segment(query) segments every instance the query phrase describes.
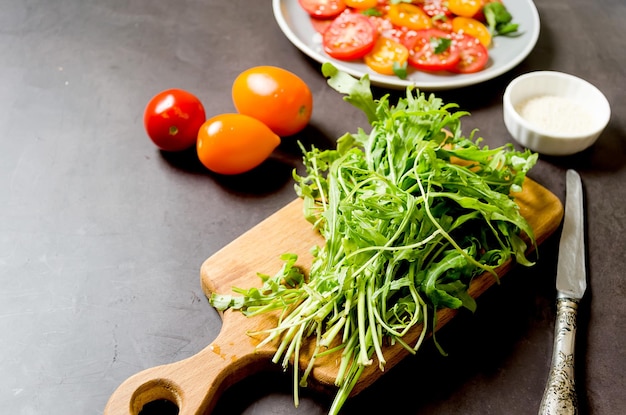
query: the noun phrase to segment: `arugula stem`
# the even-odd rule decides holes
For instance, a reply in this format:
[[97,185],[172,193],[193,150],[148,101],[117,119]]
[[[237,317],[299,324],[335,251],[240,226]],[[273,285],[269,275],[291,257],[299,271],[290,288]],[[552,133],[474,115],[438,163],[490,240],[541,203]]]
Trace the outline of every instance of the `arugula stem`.
[[364,277],[361,277],[359,283],[357,309],[357,327],[359,335],[359,364],[366,366],[372,364],[372,361],[367,354],[367,348],[368,350],[367,341],[366,308],[366,293],[365,286],[366,282]]

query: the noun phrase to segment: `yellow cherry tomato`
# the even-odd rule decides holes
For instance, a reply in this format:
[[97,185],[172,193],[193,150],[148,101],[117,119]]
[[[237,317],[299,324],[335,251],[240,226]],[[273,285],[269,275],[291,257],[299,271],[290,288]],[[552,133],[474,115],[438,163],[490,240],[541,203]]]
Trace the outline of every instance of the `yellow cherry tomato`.
[[408,49],[402,44],[388,38],[380,37],[377,41],[372,51],[364,56],[364,60],[368,67],[369,67],[376,72],[386,75],[394,75],[394,64],[401,66],[405,65],[407,61],[409,53]]
[[464,33],[472,36],[478,39],[481,43],[481,44],[487,48],[491,45],[491,35],[487,27],[482,23],[477,20],[472,18],[464,17],[459,16],[454,18],[452,22],[452,28],[454,32],[460,33]]
[[429,16],[419,7],[415,5],[407,3],[391,4],[386,17],[396,26],[402,26],[414,30],[428,29],[432,27],[432,22]]
[[361,10],[373,8],[377,6],[378,4],[378,0],[344,0],[345,4],[349,7],[359,9]]
[[199,160],[205,167],[214,172],[227,175],[239,174],[253,169],[266,160],[273,151],[280,143],[281,139],[270,128],[260,121],[247,115],[230,113],[215,116],[205,122],[199,129],[196,147]]
[[482,9],[483,1],[481,0],[448,0],[448,9],[453,13],[458,16],[469,17],[474,17]]

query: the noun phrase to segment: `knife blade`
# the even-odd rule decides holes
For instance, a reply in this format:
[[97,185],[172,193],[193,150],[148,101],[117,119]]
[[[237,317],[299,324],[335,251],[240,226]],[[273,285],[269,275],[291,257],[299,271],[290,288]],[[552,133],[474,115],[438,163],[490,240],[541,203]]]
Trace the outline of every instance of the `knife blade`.
[[566,189],[565,212],[559,248],[556,283],[557,293],[557,307],[553,351],[549,376],[539,410],[539,415],[578,415],[577,396],[574,377],[574,351],[577,321],[577,311],[579,302],[582,298],[587,287],[586,276],[584,234],[584,207],[582,182],[578,173],[573,170],[568,170],[566,174]]
[[577,172],[569,169],[566,174],[566,200],[564,222],[559,247],[559,254],[557,266],[557,273],[556,286],[559,297],[581,299],[586,289],[585,249],[584,242],[584,215],[582,182]]

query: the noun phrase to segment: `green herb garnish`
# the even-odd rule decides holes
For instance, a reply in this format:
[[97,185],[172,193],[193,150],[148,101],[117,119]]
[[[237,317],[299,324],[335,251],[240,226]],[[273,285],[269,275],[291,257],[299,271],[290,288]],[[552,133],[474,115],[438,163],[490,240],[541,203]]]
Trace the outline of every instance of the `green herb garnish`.
[[398,62],[393,62],[393,66],[392,66],[394,74],[399,78],[402,79],[406,79],[408,74],[407,70],[408,66],[407,62],[405,62],[401,64]]
[[370,8],[362,11],[361,13],[367,16],[373,16],[377,17],[382,16],[382,12],[379,10],[375,8]]
[[[235,295],[213,295],[210,300],[217,309],[235,308],[250,316],[273,311],[279,316],[276,327],[268,330],[259,347],[274,341],[278,347],[272,361],[287,368],[291,362],[299,362],[301,346],[305,340],[313,342],[314,354],[303,371],[294,370],[294,402],[298,404],[298,386],[304,386],[318,356],[335,352],[340,363],[336,381],[339,390],[328,413],[337,414],[352,390],[364,368],[376,362],[382,371],[385,366],[384,345],[396,343],[415,353],[428,333],[433,333],[438,309],[464,307],[473,311],[477,305],[467,292],[471,279],[485,272],[495,274],[497,268],[513,257],[522,265],[532,265],[525,255],[524,233],[534,245],[533,233],[510,194],[520,190],[527,171],[536,163],[537,156],[529,151],[517,152],[510,146],[492,149],[479,146],[480,138],[462,136],[460,119],[467,114],[431,95],[427,97],[408,88],[405,96],[392,106],[387,95],[374,100],[367,75],[357,80],[326,63],[321,68],[330,86],[346,95],[344,99],[364,111],[370,123],[370,132],[363,129],[340,136],[335,150],[303,149],[306,174],[294,174],[297,194],[304,200],[305,216],[325,239],[324,245],[314,248],[314,259],[306,278],[296,265],[297,257],[291,254],[283,254],[284,266],[275,276],[261,275],[263,288],[234,288]],[[408,344],[403,339],[406,333],[421,328],[416,343]]]
[[452,39],[448,38],[440,37],[431,37],[430,39],[430,43],[433,50],[435,54],[441,54],[447,51],[450,47],[452,43]]
[[503,4],[499,2],[493,2],[486,4],[483,8],[483,12],[492,36],[502,35],[507,36],[517,36],[521,34],[517,31],[519,26],[518,24],[512,22],[513,19],[511,15]]

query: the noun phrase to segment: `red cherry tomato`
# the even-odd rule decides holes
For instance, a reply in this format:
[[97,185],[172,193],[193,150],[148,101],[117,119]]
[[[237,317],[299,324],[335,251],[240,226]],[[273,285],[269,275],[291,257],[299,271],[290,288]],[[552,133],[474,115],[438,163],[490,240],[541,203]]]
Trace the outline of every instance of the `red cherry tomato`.
[[460,54],[460,60],[454,67],[450,69],[452,72],[459,73],[474,73],[483,69],[486,65],[488,61],[488,51],[478,39],[472,36],[465,34],[455,34],[454,38]]
[[327,19],[337,16],[345,10],[347,6],[343,0],[299,0],[299,3],[304,10],[311,16],[316,18]]
[[408,63],[419,70],[430,71],[450,70],[456,66],[460,59],[458,48],[452,41],[451,34],[447,32],[437,29],[416,30],[411,36],[406,38],[406,45],[409,51]]
[[190,93],[179,89],[169,89],[161,92],[152,98],[147,105],[144,112],[144,126],[148,135],[157,147],[165,151],[180,151],[192,147],[196,142],[198,130],[206,119],[204,107],[198,98]]
[[312,114],[313,103],[312,94],[308,86],[303,80],[293,73],[281,68],[270,66],[257,66],[244,71],[235,79],[232,88],[232,97],[234,105],[238,112],[255,118],[263,122],[278,135],[283,137],[295,134],[303,129],[308,123]]
[[329,26],[323,34],[323,44],[325,52],[332,57],[341,60],[349,60],[361,58],[373,48],[378,35],[377,29],[367,17],[363,14],[346,12],[337,17]]
[[266,160],[273,151],[280,143],[280,138],[263,123],[257,119],[241,114],[220,114],[206,121],[200,128],[198,132],[196,148],[199,160],[205,167],[214,172],[226,175],[240,174],[253,169]]

